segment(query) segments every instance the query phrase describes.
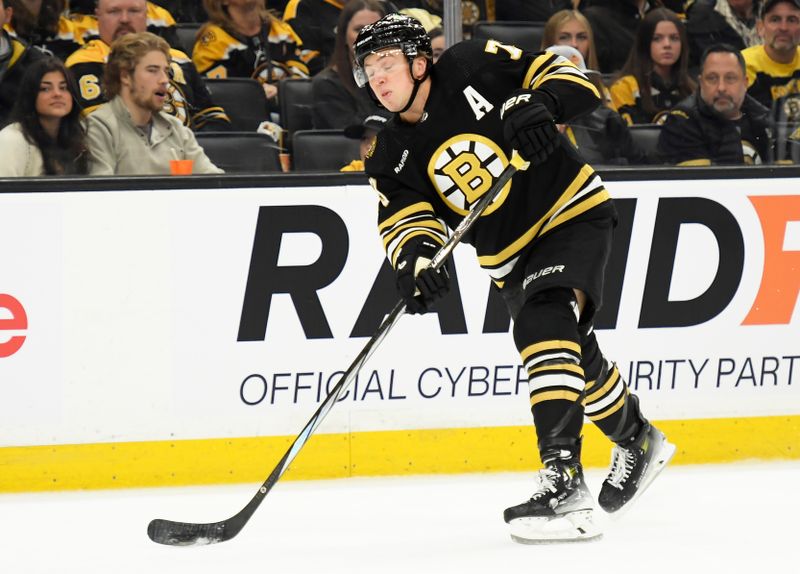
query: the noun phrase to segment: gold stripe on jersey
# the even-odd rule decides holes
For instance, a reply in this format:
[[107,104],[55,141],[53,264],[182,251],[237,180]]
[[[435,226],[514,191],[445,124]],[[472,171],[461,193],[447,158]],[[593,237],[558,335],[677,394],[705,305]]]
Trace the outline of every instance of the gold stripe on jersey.
[[534,357],[538,358],[544,355],[546,356],[545,361],[554,358],[550,355],[555,351],[564,352],[579,361],[581,356],[581,349],[580,345],[572,341],[562,340],[552,340],[552,341],[538,342],[530,345],[520,352],[523,364],[525,364]]
[[520,353],[528,375],[529,394],[532,406],[544,401],[556,399],[563,399],[574,401],[578,399],[585,386],[583,369],[580,365],[581,355],[581,349],[579,344],[573,341],[565,340],[549,340],[535,343],[523,349]]
[[569,205],[574,204],[578,201],[581,201],[568,210],[559,210],[560,213],[555,214],[541,230],[542,235],[543,234],[599,205],[610,199],[610,195],[604,187],[601,181],[595,176],[590,182],[588,186],[567,203]]
[[381,234],[385,232],[386,228],[394,225],[404,218],[414,214],[425,213],[434,214],[433,207],[429,202],[418,202],[400,210],[383,221],[379,223],[378,230]]
[[[583,73],[571,62],[561,56],[556,56],[555,60],[549,64],[532,78],[530,83],[524,84],[532,89],[539,89],[545,82],[553,80],[564,80],[578,84],[589,90],[600,100],[601,96],[594,84],[587,79]],[[526,81],[528,80],[526,75]]]
[[622,378],[616,365],[612,365],[612,367],[605,382],[598,388],[594,388],[597,382],[597,380],[587,384],[587,388],[592,390],[588,393],[584,401],[585,407],[585,414],[592,420],[600,420],[609,416],[621,408],[624,404],[625,398],[628,394],[628,390],[623,378]]
[[555,363],[553,364],[548,364],[531,367],[528,371],[529,377],[537,377],[550,374],[568,372],[577,375],[581,377],[581,386],[584,386],[582,377],[584,376],[583,368],[578,365],[570,363]]
[[[567,188],[544,216],[514,241],[496,254],[482,255],[478,257],[479,265],[488,270],[491,276],[497,279],[506,275],[522,250],[541,233],[543,227],[548,223],[548,230],[583,212],[576,207],[569,211],[564,218],[559,218],[557,223],[550,224],[550,220],[554,217],[566,206],[571,203],[572,198],[580,193],[589,180],[594,176],[594,170],[586,163]],[[592,194],[588,196],[581,194],[582,201],[590,201],[592,207],[602,201],[592,199],[596,194],[600,194],[602,198],[608,199],[608,194],[603,187],[591,187]]]
[[618,411],[623,407],[628,396],[628,392],[626,388],[625,393],[614,403],[606,410],[601,412],[597,414],[591,414],[585,413],[590,420],[594,422],[601,420],[610,416]]
[[535,394],[530,397],[530,403],[532,407],[543,402],[553,400],[565,400],[575,402],[579,399],[580,394],[581,393],[567,390],[554,390]]
[[412,229],[416,230],[422,228],[430,229],[443,233],[445,232],[441,221],[428,219],[421,221],[407,221],[400,225],[396,226],[389,232],[383,236],[384,249],[399,235]]
[[393,243],[389,243],[386,250],[390,261],[393,267],[395,267],[402,251],[402,248],[411,238],[425,236],[434,241],[440,245],[443,245],[447,238],[422,229],[418,225],[411,230],[404,233]]
[[387,256],[392,265],[396,265],[404,245],[412,238],[425,235],[442,246],[447,240],[447,229],[444,222],[435,217],[432,205],[427,202],[418,202],[400,210],[379,224],[378,229],[382,239]]

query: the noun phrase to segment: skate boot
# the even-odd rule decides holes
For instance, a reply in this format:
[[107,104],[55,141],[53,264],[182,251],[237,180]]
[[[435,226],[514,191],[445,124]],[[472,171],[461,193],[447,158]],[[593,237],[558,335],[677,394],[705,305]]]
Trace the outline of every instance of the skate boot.
[[667,441],[663,433],[649,423],[645,421],[639,433],[627,441],[618,444],[614,447],[609,475],[603,483],[598,501],[600,506],[608,513],[614,513],[637,499],[664,468],[674,454],[675,446]]
[[594,505],[592,497],[585,483],[581,463],[575,458],[565,460],[557,459],[547,463],[545,468],[537,473],[537,489],[527,502],[508,508],[504,512],[504,519],[510,526],[511,536],[514,541],[525,544],[532,544],[561,541],[585,540],[599,537],[601,533],[594,523],[593,518]]

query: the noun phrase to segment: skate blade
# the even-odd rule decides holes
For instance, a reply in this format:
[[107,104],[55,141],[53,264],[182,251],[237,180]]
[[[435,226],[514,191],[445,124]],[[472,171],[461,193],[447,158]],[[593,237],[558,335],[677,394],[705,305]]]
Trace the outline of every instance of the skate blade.
[[618,510],[610,514],[613,520],[617,520],[623,516],[634,504],[672,459],[676,451],[676,446],[665,439],[660,444],[659,449],[644,476],[641,484],[637,491],[631,499]]
[[571,512],[555,517],[526,517],[514,519],[509,523],[511,538],[517,543],[529,545],[555,543],[589,541],[599,539],[602,535],[602,531],[594,522],[592,509]]

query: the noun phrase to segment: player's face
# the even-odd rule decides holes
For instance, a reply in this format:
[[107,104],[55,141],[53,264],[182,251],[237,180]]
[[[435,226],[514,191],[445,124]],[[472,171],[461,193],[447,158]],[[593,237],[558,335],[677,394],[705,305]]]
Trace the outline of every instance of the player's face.
[[392,112],[397,112],[403,109],[409,100],[414,85],[409,68],[408,60],[401,50],[394,48],[389,48],[367,56],[364,62],[364,70],[368,79],[370,87],[375,95],[386,109]]
[[656,66],[668,68],[675,64],[679,59],[681,52],[681,43],[679,31],[674,23],[669,21],[660,21],[656,26],[651,42],[651,58]]
[[765,45],[779,52],[789,52],[795,50],[800,42],[800,11],[789,3],[783,2],[773,7],[758,24],[758,30],[764,41]]
[[555,43],[558,45],[568,45],[577,49],[585,59],[588,59],[588,55],[590,44],[589,37],[589,33],[585,26],[577,20],[572,19],[568,21],[562,26],[557,35]]
[[128,101],[142,110],[150,112],[158,112],[164,107],[168,92],[170,65],[165,54],[158,50],[149,52],[139,60],[131,74],[122,77],[123,88],[127,90]]
[[42,77],[35,104],[37,114],[44,119],[60,119],[66,116],[71,112],[73,105],[72,97],[68,89],[67,82],[63,74],[59,71],[52,71],[47,73]]
[[147,23],[146,10],[146,0],[99,0],[97,5],[96,14],[98,22],[98,29],[101,39],[109,45],[123,34],[145,32]]
[[347,26],[346,35],[347,44],[352,54],[353,47],[357,38],[358,34],[364,26],[378,21],[381,17],[380,13],[365,9],[364,9],[354,13]]
[[704,63],[700,76],[700,94],[702,99],[718,113],[724,117],[734,119],[739,117],[741,108],[747,89],[746,76],[734,54],[723,52],[716,52],[708,55]]

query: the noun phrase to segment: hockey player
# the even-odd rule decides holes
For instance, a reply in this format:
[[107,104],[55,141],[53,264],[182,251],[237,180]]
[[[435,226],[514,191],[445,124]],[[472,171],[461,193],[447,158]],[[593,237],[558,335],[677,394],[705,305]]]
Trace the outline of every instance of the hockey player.
[[378,135],[364,166],[379,197],[378,228],[409,313],[424,313],[450,288],[446,266],[437,271],[426,267],[439,246],[506,165],[514,148],[532,165],[527,172],[518,172],[470,231],[466,240],[475,247],[480,265],[489,273],[505,300],[514,322],[513,337],[529,376],[530,401],[543,468],[537,475],[537,486],[530,500],[504,510],[513,538],[522,543],[596,537],[601,533],[593,521],[593,501],[586,485],[580,459],[582,422],[585,413],[615,444],[610,474],[603,483],[598,500],[604,510],[616,513],[640,494],[670,460],[675,447],[641,414],[637,398],[630,393],[616,366],[602,356],[591,323],[602,298],[603,277],[616,216],[614,205],[601,180],[562,137],[555,126],[589,112],[601,102],[596,89],[577,68],[561,56],[549,53],[532,53],[492,40],[462,42],[450,48],[432,66],[430,42],[421,24],[410,17],[393,13],[362,29],[356,41],[354,74],[359,85],[368,85],[376,100],[395,115]]

